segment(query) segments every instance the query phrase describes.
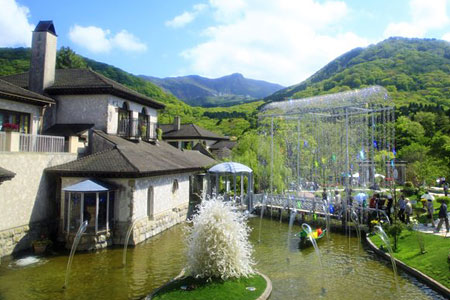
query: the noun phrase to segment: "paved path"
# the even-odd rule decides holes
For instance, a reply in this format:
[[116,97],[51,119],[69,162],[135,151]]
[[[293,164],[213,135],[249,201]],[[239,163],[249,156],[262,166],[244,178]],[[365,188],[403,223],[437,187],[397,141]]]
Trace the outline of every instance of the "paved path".
[[[430,223],[425,226],[424,224],[420,224],[418,225],[418,229],[419,231],[424,233],[437,235],[440,236],[447,238],[450,238],[450,233],[446,233],[445,222],[442,226],[440,231],[439,232],[435,232],[435,230],[436,228],[431,227],[431,223]],[[437,226],[439,220],[435,220]]]

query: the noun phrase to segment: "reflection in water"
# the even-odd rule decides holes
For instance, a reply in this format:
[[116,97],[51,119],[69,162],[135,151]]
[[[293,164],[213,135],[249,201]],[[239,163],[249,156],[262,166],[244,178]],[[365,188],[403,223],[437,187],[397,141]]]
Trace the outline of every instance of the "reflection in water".
[[[253,229],[251,240],[255,248],[255,258],[258,270],[266,274],[271,278],[273,285],[271,300],[316,299],[444,299],[414,280],[401,273],[398,277],[399,291],[396,290],[391,267],[384,261],[379,260],[371,253],[364,251],[358,251],[358,243],[356,237],[351,239],[349,250],[347,237],[335,233],[330,241],[324,240],[319,245],[325,270],[322,275],[313,247],[297,251],[286,251],[286,234],[289,224],[262,219],[261,243],[257,243],[260,218],[253,218],[248,221]],[[76,263],[72,266],[70,286],[65,291],[61,289],[64,279],[67,254],[47,257],[44,264],[34,264],[23,268],[9,267],[14,264],[10,257],[3,259],[0,268],[0,300],[19,299],[140,299],[154,288],[158,287],[178,274],[184,265],[183,224],[168,230],[144,243],[128,250],[127,267],[122,267],[122,247],[94,252],[76,254]],[[299,232],[302,228],[296,222],[292,229],[293,233]],[[326,280],[326,292],[322,289]]]

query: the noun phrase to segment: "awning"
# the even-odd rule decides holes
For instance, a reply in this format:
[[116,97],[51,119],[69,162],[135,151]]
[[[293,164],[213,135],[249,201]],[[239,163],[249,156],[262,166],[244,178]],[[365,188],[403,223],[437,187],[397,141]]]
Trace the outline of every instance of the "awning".
[[71,185],[67,187],[63,188],[63,191],[74,192],[103,192],[108,191],[115,190],[118,188],[114,186],[100,181],[98,180],[88,179],[72,185]]
[[214,166],[208,170],[208,173],[228,173],[232,174],[239,173],[253,173],[252,169],[247,166],[244,165],[236,162],[223,162],[225,163],[218,164]]

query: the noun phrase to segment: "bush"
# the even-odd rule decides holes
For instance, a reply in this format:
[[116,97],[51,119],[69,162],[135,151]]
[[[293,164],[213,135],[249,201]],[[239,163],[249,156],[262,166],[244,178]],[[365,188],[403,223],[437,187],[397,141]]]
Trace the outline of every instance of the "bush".
[[443,197],[438,197],[436,200],[436,202],[440,203],[445,202],[448,206],[450,203],[450,197],[442,196]]
[[410,197],[416,194],[418,192],[412,183],[412,182],[407,181],[409,182],[406,182],[404,187],[402,191],[402,192],[406,197]]

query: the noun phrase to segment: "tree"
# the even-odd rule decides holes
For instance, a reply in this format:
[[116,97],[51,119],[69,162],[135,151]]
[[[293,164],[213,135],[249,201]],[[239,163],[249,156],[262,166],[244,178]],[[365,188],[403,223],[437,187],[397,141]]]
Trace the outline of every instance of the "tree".
[[68,47],[61,47],[61,48],[58,52],[56,60],[56,68],[59,69],[66,69],[83,68],[87,68],[87,64],[83,58],[75,53],[73,50]]
[[435,122],[436,116],[434,113],[428,112],[420,111],[416,113],[414,117],[414,121],[419,122],[423,127],[425,131],[425,136],[427,137],[431,137],[435,134],[436,128],[436,124]]
[[421,143],[424,141],[424,137],[425,131],[423,127],[420,123],[412,121],[409,118],[402,116],[397,119],[396,126],[396,135],[397,147],[400,148],[409,145],[414,142]]

